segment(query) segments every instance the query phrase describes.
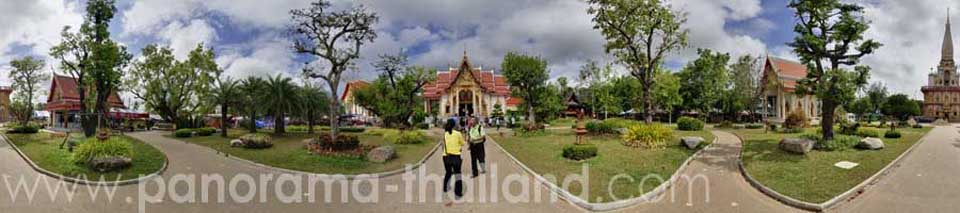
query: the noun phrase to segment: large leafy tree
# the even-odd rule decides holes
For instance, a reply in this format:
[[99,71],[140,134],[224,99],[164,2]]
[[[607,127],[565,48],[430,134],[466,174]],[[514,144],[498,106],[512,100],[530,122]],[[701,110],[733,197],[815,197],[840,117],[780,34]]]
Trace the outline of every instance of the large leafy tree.
[[677,74],[680,82],[680,94],[683,100],[683,107],[688,110],[695,110],[704,113],[710,113],[712,108],[718,103],[725,94],[728,84],[728,75],[727,64],[730,58],[729,54],[725,53],[714,52],[708,49],[698,49],[699,58],[689,63]]
[[376,13],[368,11],[362,6],[355,7],[347,10],[339,11],[331,11],[331,3],[325,0],[318,0],[311,3],[311,7],[291,10],[293,25],[292,30],[295,34],[293,47],[296,53],[302,54],[323,59],[322,63],[330,67],[325,72],[309,67],[303,71],[309,77],[323,79],[329,86],[332,113],[329,119],[331,130],[331,138],[336,138],[339,125],[338,120],[340,103],[337,97],[342,74],[354,65],[354,61],[360,57],[360,50],[363,45],[374,40],[378,35],[372,26],[380,20]]
[[[881,82],[877,82],[869,85],[866,91],[866,97],[869,103],[870,109],[868,113],[880,113],[882,107],[888,98],[889,94],[885,85]],[[872,122],[872,119],[868,121],[868,122]]]
[[179,61],[172,55],[172,49],[151,44],[142,49],[142,60],[136,61],[125,80],[126,89],[139,99],[143,100],[145,106],[148,110],[161,116],[165,121],[174,123],[179,128],[187,128],[195,125],[194,118],[200,114],[207,112],[206,107],[215,106],[205,101],[211,93],[217,93],[213,86],[216,75],[220,70],[214,61],[214,56],[211,49],[205,49],[201,44],[189,53],[187,61]]
[[[28,56],[23,58],[10,61],[10,66],[13,68],[8,75],[12,82],[12,86],[15,92],[16,90],[15,102],[22,102],[23,111],[30,112],[27,114],[32,114],[35,109],[33,103],[36,96],[40,89],[40,83],[45,80],[50,78],[49,74],[43,72],[44,61],[40,59],[30,56]],[[29,121],[31,116],[18,116],[18,120],[22,125],[26,125]]]
[[298,109],[298,104],[300,100],[298,88],[289,77],[284,77],[279,74],[266,80],[264,90],[263,104],[269,114],[274,117],[274,134],[280,135],[285,133],[285,119],[287,114]]
[[[75,79],[80,101],[81,124],[87,137],[92,136],[97,128],[97,118],[103,119],[109,109],[108,97],[116,91],[120,85],[124,69],[132,57],[126,50],[126,48],[111,40],[109,30],[109,23],[116,11],[113,0],[89,0],[87,4],[84,22],[77,32],[71,32],[69,26],[65,26],[61,34],[63,38],[59,44],[51,48],[50,55],[61,61],[60,66],[63,71]],[[87,96],[94,96],[92,100]]]
[[661,69],[655,76],[657,83],[656,87],[651,91],[653,92],[652,96],[655,104],[668,113],[669,117],[667,121],[672,122],[673,109],[682,104],[683,100],[680,94],[680,81],[676,74]]
[[[823,118],[833,118],[836,108],[855,98],[855,94],[858,88],[866,84],[869,74],[870,66],[858,65],[860,58],[872,53],[882,45],[874,40],[865,38],[863,34],[869,29],[869,23],[863,19],[863,8],[855,3],[848,3],[837,0],[794,0],[789,3],[788,7],[795,9],[796,24],[794,30],[798,35],[788,44],[808,68],[807,77],[798,81],[797,94],[813,94],[821,100],[821,110]],[[834,134],[833,128],[823,128],[822,137],[826,140],[832,139]],[[822,126],[829,127],[833,126],[834,119],[822,119]],[[850,65],[855,68],[849,70]]]
[[655,73],[668,53],[684,47],[687,43],[687,30],[681,29],[681,25],[685,22],[685,18],[679,12],[673,11],[660,0],[587,0],[591,5],[587,12],[594,15],[595,29],[599,29],[606,40],[604,47],[607,53],[611,53],[629,70],[631,75],[640,80],[642,87],[641,103],[645,113],[645,122],[650,124],[653,120],[653,112],[655,107],[650,92],[655,86]]
[[542,96],[547,95],[548,91],[546,82],[549,77],[549,72],[547,69],[547,62],[543,59],[539,57],[520,54],[512,52],[508,52],[504,57],[501,66],[503,74],[511,88],[512,95],[519,97],[523,99],[523,105],[526,109],[527,113],[527,120],[531,122],[536,122],[536,111],[535,107],[542,107],[539,101],[543,99]]
[[369,87],[358,89],[353,95],[358,104],[365,107],[382,119],[385,125],[389,127],[399,127],[404,128],[409,127],[408,120],[423,103],[423,101],[419,94],[422,93],[423,86],[435,79],[436,74],[435,70],[419,66],[407,66],[407,56],[402,53],[395,55],[381,55],[379,60],[372,65],[380,72],[379,77]]
[[[881,108],[884,115],[890,116],[893,120],[902,121],[907,120],[911,116],[917,116],[921,114],[921,109],[917,102],[910,99],[907,95],[903,94],[896,94],[889,97],[887,101],[885,102]],[[896,125],[891,124],[891,127],[896,126]]]
[[722,108],[725,113],[730,114],[736,113],[745,110],[752,110],[760,100],[757,95],[758,68],[759,58],[749,55],[745,55],[738,58],[735,63],[730,65],[730,82],[729,89],[727,89],[724,96],[721,101],[725,103]]
[[861,97],[851,102],[844,106],[844,107],[849,113],[853,113],[858,119],[858,121],[863,121],[866,114],[874,113],[872,105],[870,102],[870,98],[866,97]]
[[610,85],[610,80],[614,77],[612,74],[612,69],[608,66],[601,67],[597,61],[589,60],[585,64],[581,66],[578,77],[581,85],[585,89],[586,93],[581,98],[591,109],[592,112],[606,115],[609,110],[619,109],[623,105],[620,105],[619,100],[613,93],[623,91],[622,88],[617,88],[618,85]]

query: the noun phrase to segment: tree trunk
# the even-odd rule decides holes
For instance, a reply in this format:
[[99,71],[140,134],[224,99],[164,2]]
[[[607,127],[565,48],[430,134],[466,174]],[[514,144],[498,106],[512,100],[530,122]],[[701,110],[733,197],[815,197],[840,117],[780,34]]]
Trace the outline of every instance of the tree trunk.
[[314,112],[311,110],[310,109],[307,113],[307,121],[308,129],[307,133],[309,134],[313,134],[314,132],[313,128],[315,124],[314,117]]
[[649,83],[648,83],[643,86],[642,103],[643,101],[644,111],[644,120],[645,124],[649,124],[653,122],[653,113],[654,109],[650,95],[651,88]]
[[256,112],[255,110],[251,110],[251,113],[248,119],[249,119],[249,128],[248,128],[250,133],[255,133],[257,132],[256,123]]
[[339,129],[339,125],[338,121],[340,113],[339,109],[340,103],[337,94],[339,81],[328,81],[328,86],[330,87],[331,95],[329,123],[330,123],[330,133],[331,139],[335,140],[337,136]]
[[527,104],[528,112],[528,118],[526,119],[532,123],[536,123],[535,112],[534,108],[532,104],[531,102],[531,104]]
[[[832,140],[834,135],[834,131],[833,127],[834,121],[833,117],[835,112],[836,104],[831,99],[827,99],[822,101],[822,113],[821,122],[822,136],[823,140]],[[810,116],[815,116],[814,114]]]
[[223,137],[227,137],[227,113],[228,107],[226,103],[221,103],[221,120],[220,124],[221,128],[221,136]]
[[285,133],[284,114],[282,111],[278,110],[279,111],[275,116],[275,121],[274,134],[277,135],[283,135],[281,134]]

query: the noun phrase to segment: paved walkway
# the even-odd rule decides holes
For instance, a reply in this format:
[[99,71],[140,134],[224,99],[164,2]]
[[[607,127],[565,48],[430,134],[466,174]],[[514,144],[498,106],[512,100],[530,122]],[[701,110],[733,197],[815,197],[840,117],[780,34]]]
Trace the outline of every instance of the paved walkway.
[[748,184],[739,172],[737,163],[740,151],[742,146],[738,137],[730,133],[719,131],[711,132],[718,138],[715,144],[705,150],[688,165],[682,173],[690,179],[680,178],[676,184],[673,191],[666,192],[659,202],[643,204],[633,208],[624,209],[624,212],[762,212],[800,212],[802,211],[783,205],[777,201],[763,194]]
[[927,138],[892,171],[888,176],[880,178],[879,182],[859,197],[838,207],[837,212],[919,212],[957,212],[960,195],[960,155],[960,129],[953,126],[937,127],[927,134]]
[[[487,196],[482,202],[478,196],[480,189],[468,189],[466,199],[478,199],[467,203],[458,203],[448,206],[450,199],[434,200],[443,172],[440,155],[433,155],[421,170],[436,182],[405,181],[402,174],[381,179],[377,183],[380,194],[375,203],[363,203],[349,196],[345,203],[341,198],[342,194],[370,194],[370,182],[360,182],[359,187],[340,187],[339,182],[332,187],[323,187],[322,183],[318,184],[315,193],[317,203],[298,203],[286,204],[279,200],[274,191],[279,173],[224,157],[210,149],[164,137],[161,132],[142,132],[129,135],[155,146],[169,156],[169,168],[162,176],[167,196],[156,200],[146,198],[145,212],[275,212],[279,210],[283,212],[501,212],[581,212],[577,208],[562,200],[551,202],[546,198],[541,202],[507,203],[502,188],[492,189],[491,179],[484,179],[489,189],[486,194],[498,194],[496,203],[489,202],[492,197]],[[103,194],[92,200],[87,186],[79,185],[72,202],[67,202],[65,192],[56,193],[57,200],[52,199],[44,186],[46,181],[55,186],[61,182],[36,173],[5,143],[0,143],[0,174],[13,176],[8,181],[0,180],[0,212],[137,212],[141,187],[149,195],[157,194],[162,185],[150,180],[146,184],[122,186],[116,189],[115,199],[108,201]],[[191,182],[199,183],[200,175],[218,174],[223,176],[228,184],[233,177],[248,175],[255,177],[262,175],[274,175],[273,181],[258,187],[265,187],[266,193],[259,193],[251,203],[236,203],[228,190],[225,203],[216,203],[219,196],[212,191],[207,203],[200,202],[201,197],[192,197],[200,192],[200,188],[194,188],[195,192],[191,193],[188,184],[181,182],[172,187],[175,177],[184,178],[193,175]],[[509,174],[525,174],[499,150],[487,144],[487,160],[490,168],[498,171],[481,177],[497,176],[499,181],[503,181]],[[32,202],[27,202],[26,195],[11,196],[8,189],[15,188],[20,176],[31,187],[36,180],[41,184]],[[523,193],[521,185],[531,186],[529,193],[540,193],[547,197],[549,193],[543,188],[531,188],[538,185],[529,176],[522,176],[507,188],[515,194]],[[196,202],[177,203],[174,195],[190,195]],[[295,191],[294,184],[288,182],[279,187],[288,195]],[[243,195],[250,189],[243,183],[239,183],[236,194]],[[464,177],[467,185],[477,184],[480,180]],[[469,162],[465,160],[463,167],[465,173],[470,170]],[[260,194],[265,194],[265,202],[260,202]],[[311,194],[302,191],[304,199]],[[330,198],[332,202],[325,202],[323,198]],[[328,189],[331,196],[324,196]],[[496,189],[501,193],[489,193]],[[423,184],[424,192],[419,191]],[[208,187],[213,191],[217,187]],[[412,191],[406,192],[409,187]]]

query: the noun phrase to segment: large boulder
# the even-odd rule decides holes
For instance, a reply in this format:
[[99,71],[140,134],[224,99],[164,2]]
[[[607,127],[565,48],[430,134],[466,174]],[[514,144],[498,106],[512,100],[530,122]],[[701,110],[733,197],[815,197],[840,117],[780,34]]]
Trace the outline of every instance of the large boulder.
[[396,157],[396,151],[394,147],[389,145],[387,146],[381,146],[374,149],[370,151],[367,155],[367,160],[371,162],[382,163],[383,163],[395,157]]
[[875,150],[882,149],[884,148],[884,144],[882,140],[878,138],[867,137],[869,138],[863,138],[856,146],[857,148],[864,149]]
[[918,123],[914,118],[910,118],[907,120],[907,124],[910,126],[914,126],[918,124]]
[[937,126],[946,126],[951,124],[946,120],[942,119],[938,119],[934,121],[933,124]]
[[90,167],[99,172],[107,172],[121,170],[130,166],[133,159],[126,157],[114,156],[112,157],[104,157],[96,158],[90,161]]
[[682,137],[681,140],[682,145],[690,149],[696,149],[704,140],[704,138],[700,137],[686,136],[688,137]]
[[804,154],[810,152],[814,146],[816,141],[810,139],[798,138],[783,138],[779,143],[779,148],[785,151],[798,154]]
[[230,146],[233,147],[243,147],[244,145],[243,141],[239,139],[234,139],[230,141]]

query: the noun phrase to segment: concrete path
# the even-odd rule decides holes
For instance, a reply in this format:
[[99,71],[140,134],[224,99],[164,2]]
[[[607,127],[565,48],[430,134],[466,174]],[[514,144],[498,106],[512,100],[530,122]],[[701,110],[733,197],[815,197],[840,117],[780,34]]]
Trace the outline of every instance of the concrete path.
[[800,210],[786,206],[756,190],[745,180],[739,172],[737,163],[742,145],[738,137],[730,133],[719,131],[711,132],[718,138],[715,144],[705,150],[691,162],[682,174],[690,179],[681,177],[673,188],[665,193],[658,202],[645,204],[632,208],[625,209],[624,212],[803,212]]
[[[70,188],[74,185],[49,178],[32,170],[6,143],[0,143],[0,175],[8,176],[7,180],[0,180],[0,212],[137,212],[141,210],[148,212],[370,212],[579,212],[582,211],[562,200],[550,201],[548,192],[524,173],[501,152],[491,145],[487,145],[487,160],[492,172],[475,179],[464,177],[468,187],[484,182],[487,189],[467,188],[466,202],[447,205],[452,200],[441,196],[437,199],[443,171],[440,155],[433,155],[417,173],[423,172],[424,177],[417,177],[415,181],[409,181],[402,175],[392,176],[376,181],[330,182],[334,184],[317,183],[313,195],[305,189],[297,191],[294,183],[289,181],[278,185],[279,173],[224,157],[210,149],[164,137],[161,132],[142,132],[129,135],[155,146],[169,157],[169,168],[161,177],[141,184],[116,187],[114,199],[106,199],[102,189],[96,199],[89,195],[93,190],[86,186],[78,185],[72,201],[67,201],[65,190],[55,193],[49,192],[44,185],[48,183],[53,186],[60,184]],[[225,192],[225,202],[218,204],[217,184],[213,183],[208,187],[200,187],[201,175],[219,175],[226,179],[224,185],[230,185],[232,180],[243,180],[246,176],[257,182],[266,180],[261,175],[272,175],[266,184],[257,184],[256,195],[251,202],[237,202],[236,197],[243,198],[251,188],[243,181],[237,181],[236,189],[232,194],[229,186]],[[506,201],[507,196],[523,193],[541,193],[545,199],[538,201],[524,201],[513,203]],[[24,193],[13,194],[19,180],[31,187],[37,180],[40,186],[31,200]],[[285,203],[276,192],[278,187],[284,195],[299,196],[305,202],[297,203]],[[513,176],[514,183],[500,189],[501,184],[492,184],[491,174],[501,183]],[[465,158],[463,167],[464,174],[469,172],[470,164]],[[357,194],[378,194],[379,196],[355,198]],[[298,176],[304,180],[301,188],[307,188],[308,177]],[[208,202],[202,202],[202,194],[209,194]],[[363,203],[364,198],[375,199],[375,203]],[[201,193],[201,188],[208,188],[211,193]],[[307,202],[311,195],[315,197],[316,202]],[[155,198],[150,197],[157,194],[166,194]],[[373,185],[379,193],[369,193],[374,189]],[[341,195],[349,195],[345,201]]]
[[960,139],[959,128],[952,126],[942,126],[931,130],[926,139],[910,154],[887,176],[881,177],[878,183],[853,200],[843,204],[837,208],[837,212],[957,212],[960,195]]

